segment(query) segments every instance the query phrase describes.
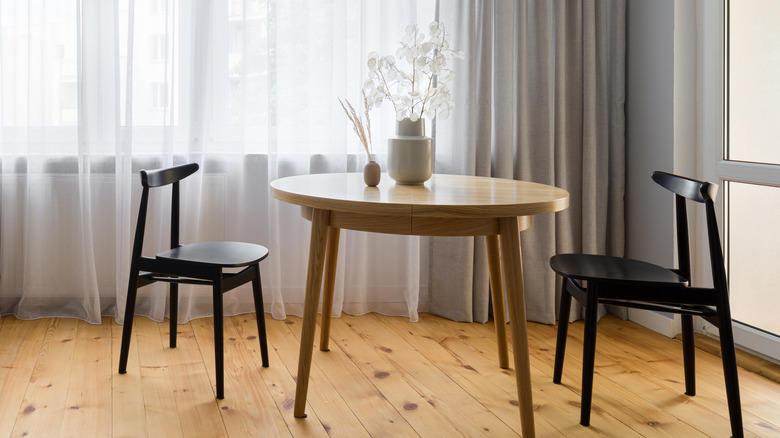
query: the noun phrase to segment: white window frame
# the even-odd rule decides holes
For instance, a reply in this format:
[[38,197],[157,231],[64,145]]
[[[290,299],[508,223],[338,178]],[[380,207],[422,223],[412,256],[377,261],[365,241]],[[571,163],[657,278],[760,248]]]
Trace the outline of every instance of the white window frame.
[[[735,182],[780,187],[780,165],[731,161],[725,160],[725,149],[728,136],[728,26],[728,14],[729,0],[723,0],[719,2],[708,2],[701,12],[702,32],[699,36],[700,91],[699,111],[701,136],[699,140],[702,153],[702,171],[705,179],[717,181],[721,187],[718,203],[724,255],[728,263],[728,209],[727,182]],[[739,348],[765,358],[776,363],[780,363],[780,338],[736,321],[733,326],[735,341]],[[697,328],[709,335],[718,336],[717,328],[701,319]],[[701,260],[706,260],[706,245],[698,245],[697,254]]]

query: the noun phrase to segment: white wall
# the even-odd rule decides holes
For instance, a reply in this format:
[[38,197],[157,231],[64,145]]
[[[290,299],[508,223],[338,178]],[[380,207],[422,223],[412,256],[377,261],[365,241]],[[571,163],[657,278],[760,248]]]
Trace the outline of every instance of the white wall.
[[627,7],[626,136],[627,181],[626,196],[626,256],[669,266],[674,261],[673,211],[671,199],[649,178],[654,170],[674,171],[674,0],[628,0]]
[[[700,90],[698,49],[697,0],[627,0],[627,91],[626,114],[627,125],[626,256],[671,267],[676,265],[673,195],[653,183],[649,176],[655,170],[662,170],[694,177],[701,177],[699,138],[700,126],[698,116]],[[672,337],[679,332],[679,319],[672,315],[631,309],[628,314],[630,319]],[[695,213],[691,215],[691,233],[697,233],[697,221],[703,219]],[[700,259],[695,253],[693,258],[695,270]]]

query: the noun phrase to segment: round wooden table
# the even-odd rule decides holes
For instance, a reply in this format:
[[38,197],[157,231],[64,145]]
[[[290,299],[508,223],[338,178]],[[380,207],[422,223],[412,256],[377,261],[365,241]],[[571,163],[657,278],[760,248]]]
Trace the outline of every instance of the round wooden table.
[[399,185],[383,173],[379,187],[366,187],[360,173],[296,175],[271,182],[271,191],[274,197],[282,201],[302,206],[302,216],[312,221],[312,226],[294,410],[295,417],[305,417],[305,408],[314,342],[319,297],[324,273],[323,308],[320,349],[327,352],[340,229],[407,235],[442,236],[486,236],[487,249],[495,324],[499,349],[499,363],[502,368],[508,368],[503,302],[504,284],[511,321],[513,351],[523,437],[534,436],[533,409],[521,254],[519,232],[530,227],[532,215],[558,212],[568,207],[569,195],[565,190],[543,184],[505,179],[455,175],[436,174],[423,185]]

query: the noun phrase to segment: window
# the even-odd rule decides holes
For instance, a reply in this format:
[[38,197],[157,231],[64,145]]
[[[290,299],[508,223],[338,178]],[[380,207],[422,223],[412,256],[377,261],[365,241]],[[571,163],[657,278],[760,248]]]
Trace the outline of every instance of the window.
[[160,109],[168,107],[167,83],[150,83],[151,89],[151,104],[152,108],[158,108]]
[[149,10],[150,14],[157,15],[161,15],[166,13],[167,4],[167,0],[149,0]]
[[[160,135],[180,149],[196,143],[192,137],[199,133],[199,143],[228,153],[268,153],[270,147],[294,154],[321,153],[333,146],[333,133],[347,135],[335,96],[358,95],[364,74],[366,53],[380,48],[383,40],[394,41],[399,17],[417,17],[425,24],[435,15],[435,0],[409,2],[397,7],[393,3],[359,2],[337,3],[318,1],[235,0],[206,2],[170,0],[120,0],[105,8],[102,3],[71,0],[46,3],[10,0],[0,2],[0,123],[12,133],[2,135],[6,140],[17,137],[23,146],[30,127],[47,128],[35,146],[36,153],[77,154],[79,141],[89,145],[90,152],[114,153],[116,136],[110,129],[132,128],[132,153],[152,153],[160,148]],[[347,148],[359,152],[359,145],[350,137]],[[5,146],[3,152],[18,153],[29,151]],[[73,129],[82,125],[104,129]],[[68,135],[51,132],[55,126]]]
[[167,57],[167,44],[165,35],[151,35],[151,42],[150,59],[153,61],[165,61]]
[[59,119],[59,124],[64,126],[69,125],[76,125],[78,118],[78,86],[75,78],[63,78],[60,83],[59,90],[59,108],[60,112]]
[[780,2],[773,0],[732,0],[726,2],[726,55],[725,144],[717,168],[718,176],[726,181],[723,188],[724,206],[725,251],[729,271],[732,317],[757,332],[776,347],[780,342],[780,321],[775,314],[780,306],[780,297],[773,283],[774,273],[780,270],[780,258],[776,255],[780,244],[780,174],[780,79]]
[[78,22],[76,6],[73,2],[57,2],[50,5],[46,14],[35,14],[28,11],[27,7],[16,2],[1,2],[0,7],[0,40],[2,44],[0,63],[1,79],[0,87],[2,127],[40,126],[51,127],[73,126],[77,124],[76,100],[75,79],[77,72],[77,43],[75,30]]

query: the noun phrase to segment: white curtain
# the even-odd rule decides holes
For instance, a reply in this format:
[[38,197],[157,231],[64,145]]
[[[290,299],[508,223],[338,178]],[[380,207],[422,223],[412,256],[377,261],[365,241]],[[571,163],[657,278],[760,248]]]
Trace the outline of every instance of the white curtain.
[[[573,203],[567,212],[540,218],[522,235],[529,319],[553,323],[555,318],[555,278],[546,263],[555,251],[622,252],[624,0],[585,2],[434,0],[1,0],[0,7],[0,313],[25,318],[68,315],[98,324],[101,316],[123,316],[133,234],[140,192],[138,170],[196,161],[202,169],[183,183],[182,241],[239,240],[265,244],[271,253],[262,264],[265,309],[277,318],[302,312],[310,224],[300,217],[298,207],[277,202],[269,194],[269,181],[289,175],[360,170],[366,158],[337,100],[338,96],[359,104],[367,53],[394,54],[408,22],[424,28],[435,18],[447,25],[453,48],[465,51],[466,61],[454,61],[455,78],[451,85],[455,106],[450,119],[428,123],[436,140],[436,172],[521,178],[560,186],[571,191]],[[375,312],[417,318],[417,311],[430,311],[459,320],[488,320],[489,298],[483,239],[402,237],[344,231],[337,271],[334,314]],[[167,248],[166,191],[153,198],[144,254],[149,255]],[[212,314],[209,288],[183,288],[179,322]],[[387,137],[393,135],[395,117],[389,104],[371,113],[375,152],[384,166]],[[159,321],[168,314],[165,285],[154,285],[140,290],[137,312]],[[250,291],[246,287],[225,296],[226,315],[253,311]]]
[[[300,217],[299,209],[270,198],[269,182],[280,177],[308,173],[358,171],[366,159],[336,99],[340,96],[359,103],[367,52],[393,53],[409,21],[427,25],[435,16],[435,1],[273,0],[3,0],[0,4],[0,157],[2,164],[0,211],[0,313],[25,318],[64,316],[100,323],[101,316],[123,316],[132,239],[140,193],[138,171],[193,161],[201,163],[201,170],[183,183],[182,241],[237,240],[261,243],[271,250],[262,265],[265,308],[277,319],[302,312],[310,224]],[[378,235],[346,231],[342,233],[333,313],[380,312],[414,318],[427,307],[427,250],[420,238]],[[144,254],[149,255],[167,248],[168,191],[152,198]],[[179,321],[212,314],[209,288],[183,289]],[[165,285],[141,288],[136,312],[160,321],[167,315]],[[385,139],[394,132],[394,115],[385,108],[372,113],[373,136],[380,163],[384,164]],[[246,287],[225,296],[225,314],[252,312],[251,293]]]

